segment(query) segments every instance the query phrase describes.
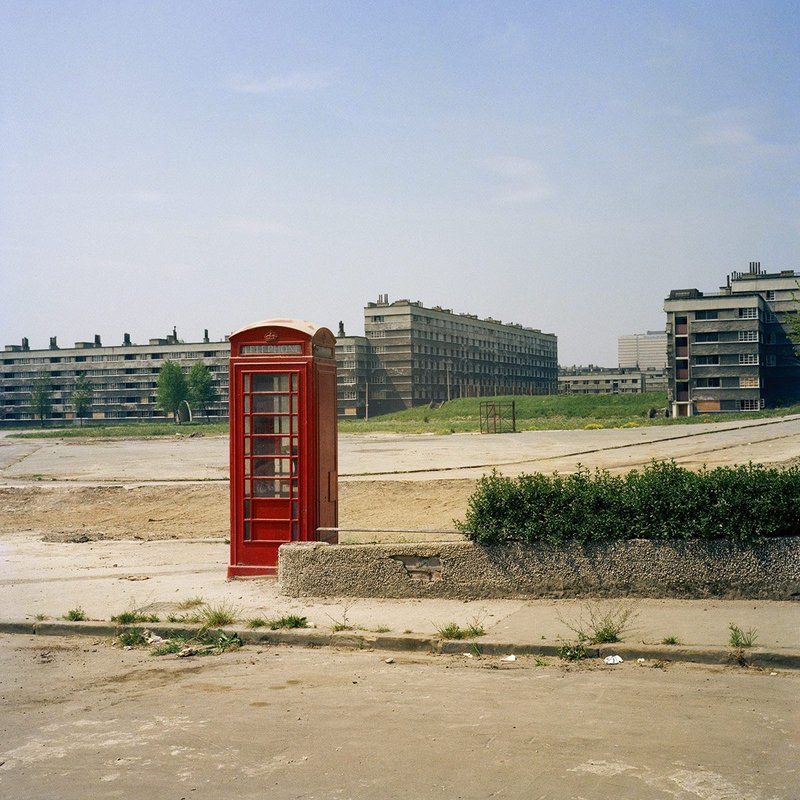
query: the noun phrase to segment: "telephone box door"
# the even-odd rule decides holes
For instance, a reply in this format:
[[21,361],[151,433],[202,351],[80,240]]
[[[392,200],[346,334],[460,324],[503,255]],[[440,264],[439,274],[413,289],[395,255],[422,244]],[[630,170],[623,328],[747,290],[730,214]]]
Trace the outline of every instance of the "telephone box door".
[[232,394],[242,406],[232,418],[231,435],[237,437],[235,448],[242,456],[234,468],[240,471],[237,482],[242,489],[236,514],[240,515],[236,527],[241,533],[241,541],[237,542],[237,563],[270,566],[277,564],[277,553],[279,545],[298,540],[306,507],[306,439],[304,430],[307,384],[307,367],[301,364],[294,367],[282,366],[274,371],[265,371],[257,366],[235,365]]

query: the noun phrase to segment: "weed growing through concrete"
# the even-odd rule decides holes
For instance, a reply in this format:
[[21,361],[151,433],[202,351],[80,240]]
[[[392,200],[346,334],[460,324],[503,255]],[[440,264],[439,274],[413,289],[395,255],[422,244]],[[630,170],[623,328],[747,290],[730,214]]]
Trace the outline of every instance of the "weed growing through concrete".
[[154,614],[146,614],[136,609],[123,612],[117,615],[111,617],[111,621],[124,625],[134,624],[140,622],[145,622],[156,623],[160,621],[158,616]]
[[585,604],[576,620],[567,620],[559,614],[558,619],[577,635],[579,642],[588,642],[594,644],[619,642],[629,623],[638,613],[632,603],[621,602],[605,607],[590,602]]
[[352,602],[347,602],[343,605],[342,612],[342,616],[338,620],[328,615],[333,623],[332,628],[332,632],[349,631],[354,630],[354,626],[350,621],[349,616],[349,612],[353,604]]
[[752,628],[744,631],[732,622],[729,626],[729,645],[736,649],[749,648],[753,647],[757,638],[757,631]]
[[202,609],[199,615],[201,623],[206,627],[216,627],[235,624],[240,616],[240,611],[234,606],[228,604],[227,601],[224,601],[216,606],[208,606]]
[[64,615],[64,619],[70,621],[83,621],[87,619],[86,614],[84,610],[80,607],[76,607],[71,609]]
[[247,621],[248,628],[255,629],[266,627],[268,623],[266,619],[259,617],[255,617],[257,618],[252,618]]
[[145,645],[148,643],[144,631],[140,628],[135,627],[123,631],[118,637],[120,644],[126,647],[140,647]]
[[194,596],[182,601],[177,605],[180,610],[189,610],[206,604],[203,598],[199,596]]
[[373,628],[373,632],[378,633],[386,633],[391,632],[391,628],[387,626],[383,625]]
[[577,642],[564,642],[557,650],[557,654],[560,659],[567,661],[576,661],[584,659],[587,657],[587,651],[585,646],[581,640]]
[[680,644],[679,640],[674,636],[666,636],[661,640],[661,644],[666,645],[676,645]]
[[44,621],[48,619],[48,616],[42,613],[40,613],[35,615],[35,620],[38,621]]
[[479,637],[485,635],[485,631],[480,617],[475,617],[470,624],[462,628],[459,624],[452,622],[442,626],[436,626],[437,631],[441,639],[454,640],[460,640]]
[[268,624],[271,630],[303,628],[309,627],[307,617],[291,614],[280,618],[268,620]]
[[226,633],[222,631],[213,632],[205,629],[200,631],[193,637],[176,636],[170,639],[154,648],[152,655],[159,656],[173,654],[183,657],[209,655],[217,655],[234,650],[239,649],[242,645],[241,641],[236,633]]

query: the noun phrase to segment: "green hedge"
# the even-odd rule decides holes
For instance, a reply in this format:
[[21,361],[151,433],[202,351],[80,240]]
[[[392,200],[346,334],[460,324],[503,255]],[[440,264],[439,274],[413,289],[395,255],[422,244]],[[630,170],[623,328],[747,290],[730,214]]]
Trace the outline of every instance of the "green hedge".
[[725,539],[741,543],[756,542],[766,537],[800,535],[800,467],[782,469],[753,465],[688,471],[672,462],[654,462],[641,471],[633,471],[623,476],[580,468],[576,473],[564,476],[535,474],[509,478],[495,472],[480,479],[469,501],[466,519],[455,524],[472,540],[485,545],[520,540],[530,543],[592,542],[634,538],[672,540],[701,539]]

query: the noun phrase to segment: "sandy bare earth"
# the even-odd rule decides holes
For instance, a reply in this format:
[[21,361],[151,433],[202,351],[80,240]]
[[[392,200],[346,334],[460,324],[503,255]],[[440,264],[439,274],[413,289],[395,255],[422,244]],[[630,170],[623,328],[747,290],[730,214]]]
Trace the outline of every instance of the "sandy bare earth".
[[[195,539],[226,538],[229,533],[229,502],[227,485],[219,483],[189,485],[123,486],[73,486],[0,488],[0,534],[33,533],[50,541],[85,541],[101,539]],[[436,482],[400,481],[349,482],[340,484],[340,527],[347,528],[453,529],[453,519],[463,517],[469,496],[475,488],[474,480],[445,480]],[[363,534],[342,534],[351,539],[366,538]]]

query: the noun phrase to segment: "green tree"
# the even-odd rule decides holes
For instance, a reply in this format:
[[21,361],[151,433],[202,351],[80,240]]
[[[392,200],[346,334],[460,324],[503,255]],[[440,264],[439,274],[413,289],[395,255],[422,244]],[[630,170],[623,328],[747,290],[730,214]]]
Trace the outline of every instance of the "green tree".
[[74,388],[71,397],[71,403],[73,407],[75,416],[79,419],[81,427],[83,418],[87,416],[92,403],[93,395],[93,388],[91,382],[87,377],[85,373],[79,373],[75,381]]
[[189,397],[193,405],[200,408],[207,420],[208,418],[208,406],[217,398],[217,393],[214,387],[212,374],[202,360],[194,363],[188,374],[188,385]]
[[180,424],[180,416],[179,412],[180,406],[188,399],[188,387],[185,376],[177,363],[168,360],[162,365],[157,381],[156,404],[167,414],[173,414],[175,421]]
[[43,428],[45,418],[49,417],[52,413],[53,401],[52,397],[53,391],[50,375],[44,371],[40,371],[37,375],[33,382],[31,393],[31,406],[34,417],[38,417]]

